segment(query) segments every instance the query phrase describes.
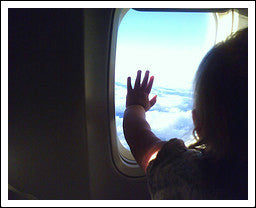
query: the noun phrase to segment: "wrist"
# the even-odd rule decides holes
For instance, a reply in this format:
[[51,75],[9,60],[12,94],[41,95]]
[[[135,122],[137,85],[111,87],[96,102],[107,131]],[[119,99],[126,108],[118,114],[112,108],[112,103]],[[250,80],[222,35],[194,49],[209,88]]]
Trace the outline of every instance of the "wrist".
[[145,108],[141,105],[139,104],[133,104],[135,105],[130,105],[126,107],[126,110],[133,109],[144,110],[142,111],[146,112]]
[[145,119],[146,112],[143,106],[139,105],[135,104],[137,105],[130,105],[126,107],[124,114],[124,118],[125,120],[128,119],[128,120],[132,119],[132,120],[136,119],[141,118]]

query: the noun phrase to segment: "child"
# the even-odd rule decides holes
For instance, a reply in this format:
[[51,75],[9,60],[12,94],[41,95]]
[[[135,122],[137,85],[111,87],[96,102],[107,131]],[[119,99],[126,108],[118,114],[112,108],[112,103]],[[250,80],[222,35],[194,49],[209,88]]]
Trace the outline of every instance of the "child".
[[141,84],[141,71],[138,71],[134,87],[131,86],[131,77],[127,78],[127,89],[126,108],[123,121],[124,135],[134,157],[147,175],[149,189],[152,199],[248,199],[248,29],[244,29],[226,40],[226,41],[216,45],[206,54],[200,65],[196,74],[194,86],[194,108],[192,112],[192,116],[194,123],[194,135],[197,142],[186,148],[182,140],[174,138],[167,142],[162,141],[153,134],[145,118],[145,112],[149,110],[156,102],[156,95],[149,101],[148,96],[151,90],[154,78],[153,76],[149,78],[149,71],[146,71],[144,79]]

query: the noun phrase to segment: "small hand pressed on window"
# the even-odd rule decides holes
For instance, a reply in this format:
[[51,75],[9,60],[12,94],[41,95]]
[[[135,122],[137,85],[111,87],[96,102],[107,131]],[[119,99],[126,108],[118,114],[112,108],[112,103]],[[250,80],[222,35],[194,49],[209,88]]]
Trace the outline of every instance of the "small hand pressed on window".
[[148,83],[149,74],[149,70],[145,72],[145,76],[141,84],[140,85],[141,79],[141,71],[140,69],[137,73],[137,76],[135,82],[134,89],[132,88],[131,81],[131,77],[128,77],[127,82],[127,92],[126,103],[126,107],[133,105],[140,105],[144,107],[145,111],[148,111],[156,102],[157,95],[155,95],[150,101],[148,97],[151,91],[154,79],[154,76],[151,76]]

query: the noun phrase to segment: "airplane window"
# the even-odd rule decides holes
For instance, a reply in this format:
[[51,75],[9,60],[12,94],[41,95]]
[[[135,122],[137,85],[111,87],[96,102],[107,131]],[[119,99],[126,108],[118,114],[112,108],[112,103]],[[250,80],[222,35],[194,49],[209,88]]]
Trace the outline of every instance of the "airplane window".
[[132,84],[135,81],[137,70],[141,69],[144,74],[146,70],[150,70],[150,75],[154,75],[155,79],[151,93],[151,98],[157,94],[157,103],[146,114],[147,120],[156,136],[163,140],[168,140],[175,137],[183,139],[186,144],[190,143],[193,139],[192,133],[193,127],[191,111],[192,111],[192,103],[193,78],[199,64],[206,52],[215,44],[216,30],[216,22],[213,13],[195,12],[143,12],[130,9],[123,18],[119,26],[118,31],[116,51],[115,76],[115,114],[117,135],[122,145],[129,150],[129,147],[124,139],[122,124],[126,98],[126,84],[128,75],[132,77]]

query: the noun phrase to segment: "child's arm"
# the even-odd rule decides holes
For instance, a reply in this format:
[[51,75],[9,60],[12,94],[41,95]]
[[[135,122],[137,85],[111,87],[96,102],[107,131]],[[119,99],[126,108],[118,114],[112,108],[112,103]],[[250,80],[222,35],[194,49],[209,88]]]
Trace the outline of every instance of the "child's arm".
[[148,96],[151,90],[154,78],[155,77],[151,77],[149,83],[148,82],[149,71],[147,71],[143,80],[142,84],[140,84],[141,71],[138,71],[137,76],[135,83],[134,90],[131,86],[131,80],[128,76],[127,84],[127,88],[126,109],[124,115],[123,125],[125,138],[137,163],[142,167],[145,172],[149,162],[152,158],[153,155],[159,151],[164,143],[165,143],[155,136],[151,130],[150,126],[147,122],[145,116],[145,112],[151,108],[156,102],[156,95],[149,101]]

